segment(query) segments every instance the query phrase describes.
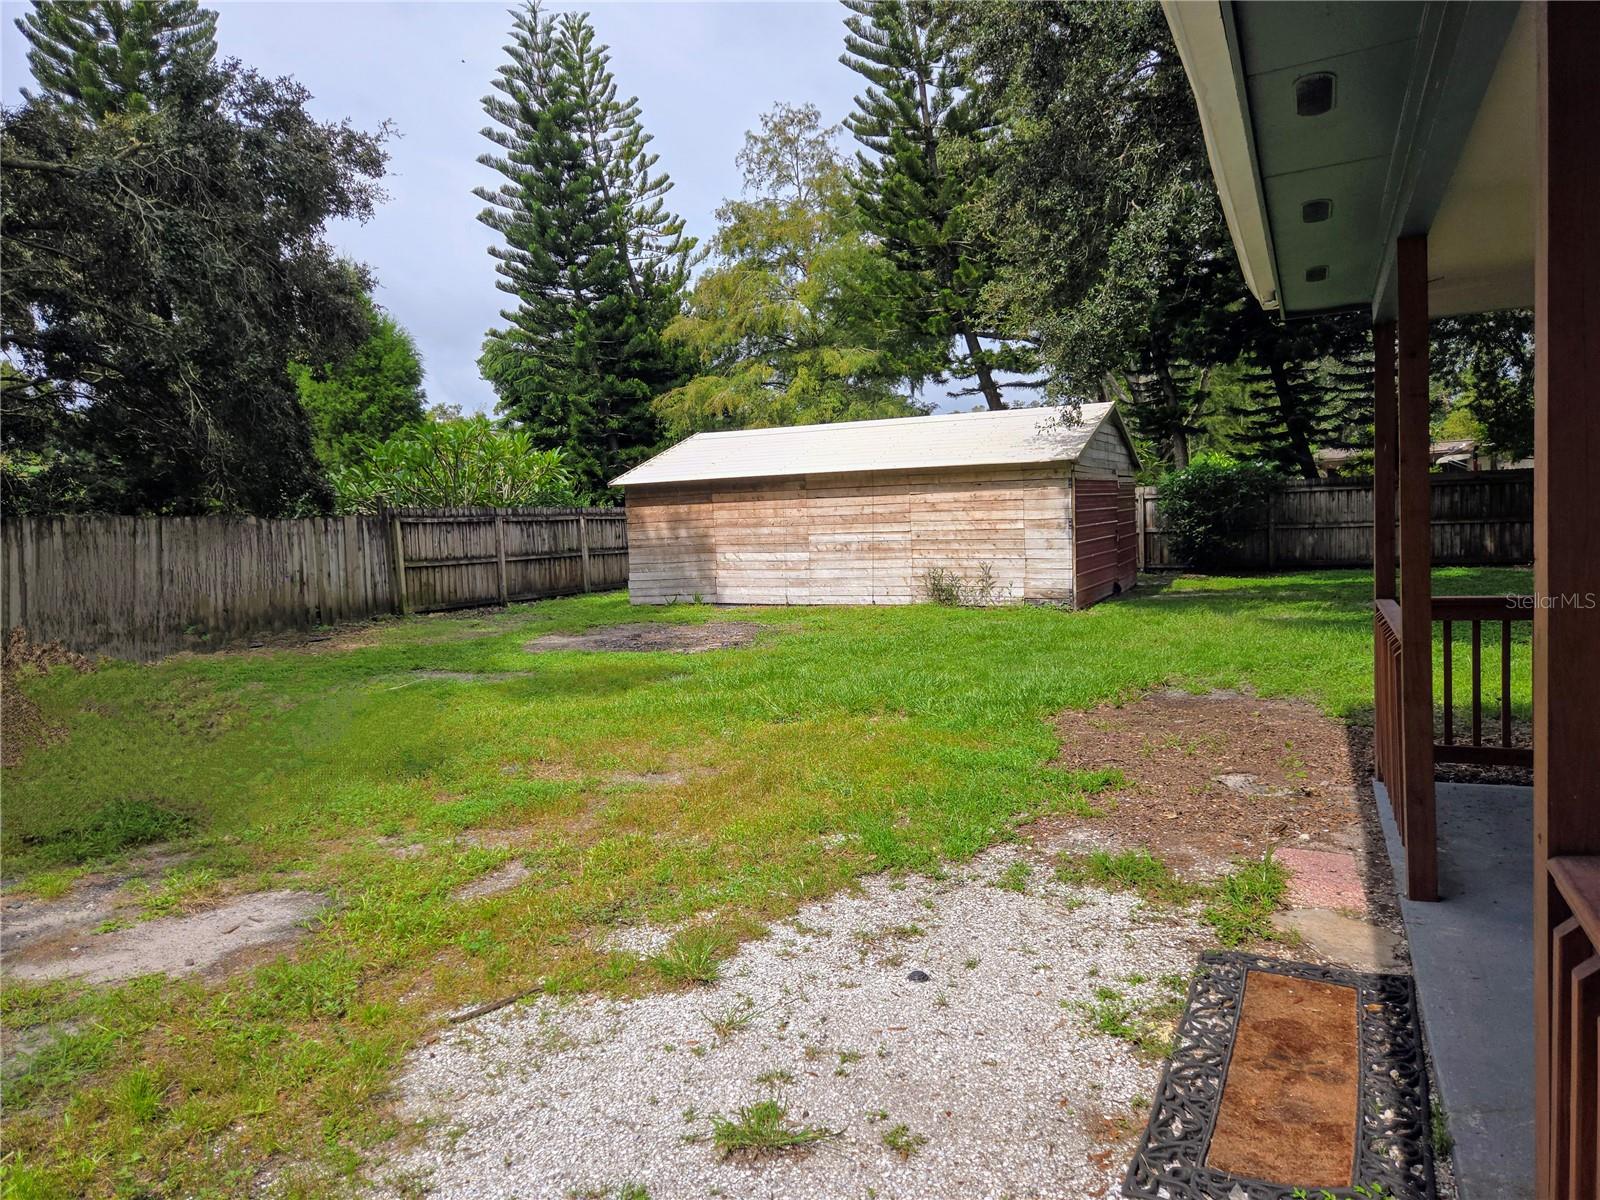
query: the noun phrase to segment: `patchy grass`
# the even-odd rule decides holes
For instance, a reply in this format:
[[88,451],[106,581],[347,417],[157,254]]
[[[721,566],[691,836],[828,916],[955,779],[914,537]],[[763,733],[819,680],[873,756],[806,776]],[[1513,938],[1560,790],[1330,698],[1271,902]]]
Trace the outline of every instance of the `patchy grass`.
[[778,1152],[811,1146],[832,1135],[831,1131],[821,1127],[795,1124],[789,1120],[787,1109],[777,1101],[768,1099],[741,1108],[733,1118],[717,1115],[711,1117],[713,1146],[724,1157],[741,1152],[754,1154]]
[[1224,946],[1238,946],[1252,941],[1269,939],[1274,935],[1270,916],[1281,904],[1288,882],[1288,872],[1269,854],[1259,861],[1237,863],[1235,871],[1224,876],[1207,890],[1201,918],[1211,926]]
[[713,984],[720,978],[720,960],[729,950],[729,938],[719,930],[708,927],[695,927],[676,934],[666,948],[651,961],[661,978],[672,984]]
[[1087,1026],[1096,1032],[1128,1042],[1139,1056],[1147,1061],[1156,1061],[1169,1057],[1175,1046],[1177,1024],[1185,1008],[1188,979],[1182,975],[1164,978],[1156,989],[1141,987],[1146,981],[1128,981],[1136,994],[1107,985],[1097,986],[1092,1001],[1062,1002],[1081,1013]]
[[[0,1005],[8,1033],[54,1034],[4,1086],[5,1194],[30,1197],[231,1196],[254,1192],[270,1166],[275,1196],[336,1195],[381,1156],[397,1125],[386,1101],[397,1064],[453,1008],[523,992],[626,994],[705,981],[741,939],[872,872],[936,871],[1005,839],[1041,813],[1102,811],[1119,782],[1113,772],[1058,770],[1051,714],[1166,685],[1305,697],[1337,716],[1366,720],[1370,702],[1370,576],[1352,571],[1270,577],[1186,578],[1075,614],[1040,608],[636,609],[614,594],[375,624],[359,646],[221,654],[28,675],[18,683],[62,736],[2,772],[0,838],[8,875],[36,894],[63,895],[79,869],[106,869],[153,842],[187,854],[178,879],[155,882],[149,904],[166,913],[221,895],[288,885],[327,893],[328,916],[294,955],[217,984],[150,978],[113,986],[7,984]],[[628,622],[698,623],[714,618],[767,626],[757,646],[692,655],[524,651],[533,637]],[[1438,593],[1527,592],[1526,571],[1437,571]],[[613,929],[692,923],[655,958],[604,948]],[[496,894],[459,902],[452,893],[515,858],[529,878]],[[1245,927],[1261,881],[1241,881],[1241,896],[1219,900],[1219,932]],[[682,778],[647,788],[616,788],[617,775]],[[1513,677],[1518,715],[1527,715],[1526,655]]]
[[1287,889],[1288,872],[1269,854],[1257,861],[1238,860],[1233,871],[1210,883],[1195,883],[1178,878],[1164,861],[1144,848],[1121,852],[1098,850],[1080,855],[1062,854],[1057,861],[1056,874],[1059,881],[1072,885],[1091,884],[1112,890],[1134,892],[1149,903],[1178,906],[1202,901],[1201,918],[1213,929],[1222,945],[1237,946],[1274,937],[1271,916],[1280,906]]
[[995,880],[995,887],[1021,894],[1027,893],[1032,873],[1032,865],[1020,859],[1008,865]]

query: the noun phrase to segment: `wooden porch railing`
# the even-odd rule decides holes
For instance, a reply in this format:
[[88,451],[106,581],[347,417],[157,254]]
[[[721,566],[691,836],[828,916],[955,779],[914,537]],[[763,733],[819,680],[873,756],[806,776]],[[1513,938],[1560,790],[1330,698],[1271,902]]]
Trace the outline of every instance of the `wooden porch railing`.
[[[1514,745],[1511,698],[1512,647],[1521,643],[1512,636],[1514,623],[1531,622],[1534,609],[1527,598],[1500,596],[1442,596],[1431,599],[1431,627],[1438,625],[1442,637],[1440,707],[1431,726],[1443,732],[1427,749],[1430,758],[1418,776],[1423,794],[1410,795],[1405,767],[1404,718],[1406,699],[1402,668],[1403,639],[1400,601],[1379,598],[1374,604],[1374,773],[1386,785],[1397,830],[1406,849],[1408,881],[1427,871],[1436,854],[1436,847],[1413,839],[1408,814],[1418,815],[1430,828],[1434,802],[1432,782],[1433,766],[1440,761],[1500,765],[1532,765],[1531,747]],[[1483,625],[1499,625],[1498,742],[1485,743],[1484,731]],[[1461,741],[1456,730],[1454,640],[1456,625],[1471,623],[1468,741]]]
[[1544,1148],[1551,1171],[1551,1200],[1588,1200],[1600,1193],[1600,1090],[1595,1083],[1600,1074],[1600,856],[1588,857],[1556,857],[1549,860],[1547,885],[1550,889],[1549,1011],[1536,1014],[1536,1021],[1547,1022],[1551,1054],[1548,1103],[1549,1125],[1541,1134],[1549,1140]]
[[1402,843],[1406,842],[1404,791],[1405,783],[1401,713],[1402,692],[1401,673],[1401,626],[1399,605],[1394,600],[1376,600],[1374,623],[1375,632],[1374,647],[1375,677],[1374,774],[1385,783]]
[[[1514,745],[1511,696],[1511,669],[1514,643],[1513,625],[1532,622],[1534,610],[1529,598],[1512,596],[1434,596],[1432,603],[1433,621],[1441,626],[1442,670],[1440,739],[1434,745],[1434,762],[1532,766],[1532,747]],[[1455,626],[1470,623],[1470,742],[1458,742],[1455,726],[1454,637]],[[1499,625],[1498,718],[1498,743],[1484,743],[1483,625]]]

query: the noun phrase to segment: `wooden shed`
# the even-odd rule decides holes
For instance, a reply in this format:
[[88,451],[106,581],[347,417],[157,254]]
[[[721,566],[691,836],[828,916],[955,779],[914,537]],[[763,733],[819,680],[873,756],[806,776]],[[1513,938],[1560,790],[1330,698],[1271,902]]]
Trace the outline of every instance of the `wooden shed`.
[[1057,603],[1085,607],[1135,584],[1135,449],[1114,405],[1101,403],[1075,410],[1049,407],[697,434],[616,479],[626,492],[632,602],[653,604],[697,600],[725,604],[907,604],[927,599],[930,572],[953,573],[971,586],[989,572],[997,601]]

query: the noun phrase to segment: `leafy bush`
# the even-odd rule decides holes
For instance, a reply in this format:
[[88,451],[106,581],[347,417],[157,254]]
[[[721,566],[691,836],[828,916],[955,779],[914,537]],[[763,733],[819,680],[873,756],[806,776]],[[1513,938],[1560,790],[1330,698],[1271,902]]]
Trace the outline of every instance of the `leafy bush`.
[[495,506],[500,507],[578,504],[573,476],[560,449],[538,450],[525,430],[496,429],[485,416],[462,420],[432,421],[406,429],[369,447],[363,459],[332,473],[340,511],[375,511],[381,507]]
[[1245,535],[1261,523],[1277,477],[1266,465],[1214,457],[1197,458],[1189,467],[1166,475],[1159,488],[1158,505],[1176,558],[1202,570],[1225,565],[1238,549]]

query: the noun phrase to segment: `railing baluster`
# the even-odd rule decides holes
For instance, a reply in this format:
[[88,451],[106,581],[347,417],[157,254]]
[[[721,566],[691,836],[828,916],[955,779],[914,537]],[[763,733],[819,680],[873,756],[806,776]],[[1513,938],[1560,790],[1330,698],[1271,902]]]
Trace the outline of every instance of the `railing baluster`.
[[1443,712],[1443,742],[1447,745],[1453,744],[1453,644],[1452,623],[1448,618],[1442,622]]
[[1500,707],[1501,745],[1509,748],[1512,744],[1511,690],[1511,622],[1504,619],[1501,623],[1501,688]]
[[1471,623],[1472,633],[1472,654],[1471,658],[1472,676],[1471,702],[1472,706],[1472,746],[1482,746],[1482,673],[1481,620],[1473,619]]
[[[1443,715],[1435,717],[1436,737],[1434,748],[1435,762],[1454,762],[1491,765],[1532,765],[1532,748],[1515,744],[1511,687],[1512,623],[1531,623],[1532,609],[1526,598],[1495,596],[1435,596],[1433,602],[1433,620],[1445,639],[1436,679],[1442,678]],[[1499,624],[1499,742],[1485,740],[1483,728],[1487,699],[1483,674],[1483,625],[1486,621]],[[1471,673],[1470,715],[1471,739],[1456,721],[1454,687],[1454,644],[1457,626],[1471,623],[1470,669]],[[1403,701],[1401,680],[1394,680],[1397,707]],[[1379,615],[1393,621],[1392,613],[1380,609]]]

